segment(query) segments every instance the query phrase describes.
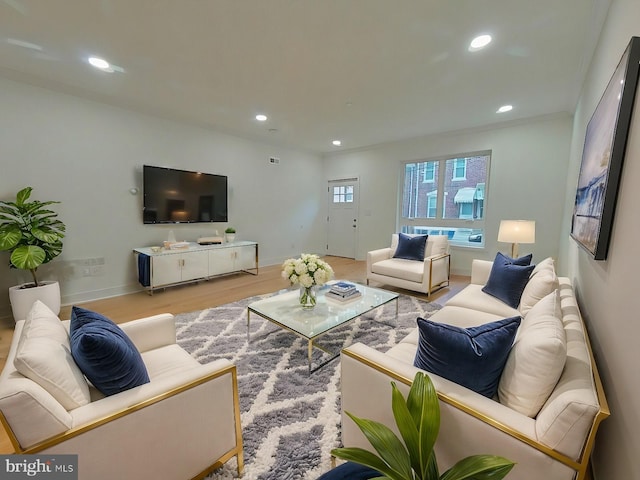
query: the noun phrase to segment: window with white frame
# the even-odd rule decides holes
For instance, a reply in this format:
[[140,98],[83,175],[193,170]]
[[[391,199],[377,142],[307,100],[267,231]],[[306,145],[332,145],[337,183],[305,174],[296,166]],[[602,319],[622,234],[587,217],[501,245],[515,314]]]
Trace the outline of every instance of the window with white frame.
[[491,153],[487,152],[444,157],[416,162],[407,162],[403,164],[403,184],[398,223],[401,232],[408,233],[446,234],[449,238],[452,245],[474,247],[484,246],[484,222],[486,211],[487,184]]
[[467,158],[456,158],[458,159],[448,160],[453,162],[453,166],[452,179],[457,181],[461,181],[466,180]]
[[436,166],[437,162],[428,162],[424,164],[424,176],[423,181],[432,183],[436,181]]

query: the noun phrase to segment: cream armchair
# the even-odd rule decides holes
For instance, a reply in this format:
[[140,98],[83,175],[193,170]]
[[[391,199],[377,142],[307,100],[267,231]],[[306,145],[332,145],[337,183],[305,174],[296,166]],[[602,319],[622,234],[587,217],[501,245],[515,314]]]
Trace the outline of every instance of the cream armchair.
[[[200,364],[176,343],[176,332],[173,315],[162,314],[119,325],[140,351],[150,379],[149,383],[106,397],[89,385],[90,402],[69,410],[41,385],[19,373],[13,364],[26,321],[18,321],[5,367],[0,377],[0,418],[18,454],[78,454],[79,478],[95,480],[144,478],[173,479],[203,478],[232,457],[237,457],[238,475],[243,471],[243,457],[236,367],[224,359],[207,364]],[[68,321],[62,323],[68,331]]]
[[380,249],[368,252],[367,256],[366,275],[367,285],[371,281],[419,292],[426,293],[429,297],[434,290],[448,286],[450,275],[450,258],[448,237],[444,235],[429,235],[426,243],[424,261],[409,260],[398,258],[393,258],[398,245],[398,234],[393,234],[390,247]]

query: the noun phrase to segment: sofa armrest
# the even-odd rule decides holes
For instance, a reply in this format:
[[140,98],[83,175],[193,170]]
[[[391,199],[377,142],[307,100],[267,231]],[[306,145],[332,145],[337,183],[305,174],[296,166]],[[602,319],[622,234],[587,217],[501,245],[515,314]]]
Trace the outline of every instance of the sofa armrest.
[[391,258],[391,253],[392,251],[390,247],[375,250],[367,252],[367,273],[372,272],[371,267],[374,263]]
[[95,402],[91,421],[84,406],[71,412],[74,419],[74,427],[66,432],[31,448],[26,453],[41,453],[46,454],[77,453],[82,477],[100,480],[115,478],[202,478],[233,456],[237,456],[238,476],[242,474],[243,464],[242,441],[236,367],[226,360],[220,360],[194,369],[193,373],[176,380],[175,387],[170,386],[169,378],[158,391],[144,393],[139,387]]
[[485,285],[489,278],[493,264],[493,262],[485,260],[473,259],[472,266],[471,279],[470,283],[480,285]]
[[176,333],[175,320],[172,314],[167,313],[138,319],[120,324],[119,325],[136,346],[140,352],[144,352],[176,343]]
[[[428,373],[438,393],[441,419],[439,435],[435,448],[441,470],[445,470],[464,457],[476,454],[501,455],[517,463],[511,475],[522,480],[533,480],[543,476],[548,479],[559,480],[574,479],[578,465],[572,460],[538,441],[535,430],[535,420],[512,410],[497,402],[436,375]],[[394,381],[405,398],[418,368],[361,344],[355,344],[343,350],[341,360],[342,438],[343,445],[347,447],[358,447],[371,450],[371,446],[355,424],[344,412],[347,411],[359,417],[375,420],[389,427],[398,434],[392,412],[390,383]]]
[[[164,313],[117,324],[127,335],[132,341],[140,352],[144,352],[176,343],[176,330],[174,316],[169,313]],[[70,320],[63,320],[62,323],[66,330],[70,331]]]
[[434,262],[436,261],[445,259],[450,258],[450,254],[449,253],[445,253],[443,254],[439,254],[428,256],[424,258],[425,263],[430,262]]

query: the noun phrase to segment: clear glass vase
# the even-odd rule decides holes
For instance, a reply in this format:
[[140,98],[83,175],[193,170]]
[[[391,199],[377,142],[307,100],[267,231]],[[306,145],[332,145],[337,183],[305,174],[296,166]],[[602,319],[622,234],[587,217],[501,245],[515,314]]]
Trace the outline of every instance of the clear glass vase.
[[299,304],[304,308],[314,308],[316,304],[317,300],[316,296],[317,296],[316,286],[314,284],[310,287],[305,287],[301,285],[300,287]]

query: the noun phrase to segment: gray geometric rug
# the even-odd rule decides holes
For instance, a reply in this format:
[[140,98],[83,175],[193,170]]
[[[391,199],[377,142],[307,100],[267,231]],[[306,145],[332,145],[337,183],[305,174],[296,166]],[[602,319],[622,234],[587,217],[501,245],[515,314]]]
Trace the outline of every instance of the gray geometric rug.
[[[339,357],[309,376],[306,341],[295,335],[276,326],[256,315],[251,315],[251,343],[247,342],[247,305],[264,296],[247,299],[198,312],[176,315],[178,343],[203,364],[225,357],[237,366],[245,465],[244,480],[314,480],[330,468],[330,450],[340,446],[340,373]],[[394,345],[416,327],[416,318],[429,316],[441,307],[436,304],[431,304],[409,296],[399,295],[397,328],[379,322],[395,323],[395,302],[389,303],[322,337],[322,345],[336,352],[351,343],[362,342],[384,352]],[[235,478],[235,458],[209,477],[216,480]],[[314,362],[322,362],[325,354],[314,348]]]

